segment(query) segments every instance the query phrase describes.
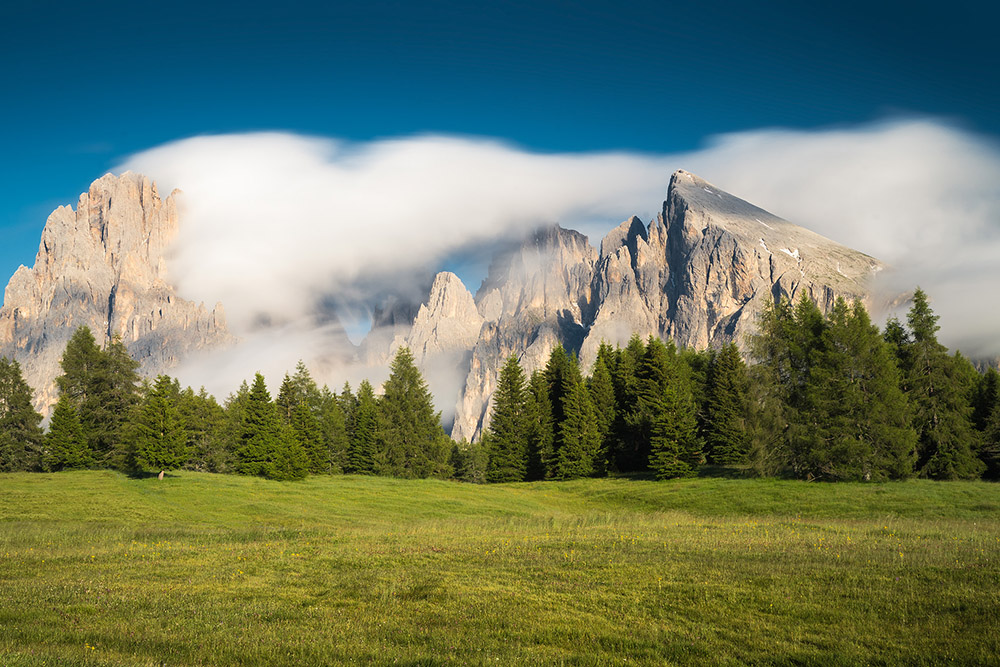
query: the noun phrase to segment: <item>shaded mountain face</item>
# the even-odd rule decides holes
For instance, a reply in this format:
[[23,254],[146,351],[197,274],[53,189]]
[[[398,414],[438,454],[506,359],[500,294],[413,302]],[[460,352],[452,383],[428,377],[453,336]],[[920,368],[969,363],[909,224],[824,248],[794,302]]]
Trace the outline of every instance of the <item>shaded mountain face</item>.
[[[624,345],[632,334],[673,338],[678,344],[703,348],[734,340],[741,345],[767,299],[808,294],[826,311],[838,296],[868,301],[870,281],[881,265],[877,260],[796,226],[723,191],[688,172],[673,173],[660,214],[647,224],[634,216],[609,232],[596,250],[582,234],[556,226],[542,229],[497,255],[475,297],[455,274],[438,273],[423,304],[389,293],[374,314],[372,330],[352,354],[364,366],[386,366],[399,346],[408,345],[440,403],[456,399],[452,437],[476,439],[486,426],[499,371],[507,357],[514,354],[528,373],[543,367],[557,343],[579,353],[584,371],[589,370],[601,341]],[[162,373],[197,351],[232,346],[236,340],[227,332],[221,304],[210,310],[180,298],[169,283],[163,254],[178,230],[176,195],[161,199],[149,179],[129,173],[101,178],[81,197],[76,210],[61,206],[47,221],[34,268],[21,267],[9,282],[0,316],[0,354],[19,359],[41,409],[54,403],[54,382],[64,346],[78,325],[89,325],[99,340],[119,334],[146,374]],[[315,358],[317,350],[302,350],[301,358]]]
[[75,211],[67,205],[56,209],[47,219],[33,269],[21,266],[8,283],[0,316],[0,355],[19,360],[28,383],[35,388],[35,407],[45,413],[57,398],[54,378],[62,373],[59,363],[67,341],[81,324],[90,327],[99,344],[118,334],[140,366],[140,372],[151,376],[167,370],[194,351],[232,345],[236,340],[228,333],[221,303],[211,310],[178,297],[166,276],[165,251],[178,230],[178,213],[175,193],[162,200],[149,178],[127,172],[118,178],[109,174],[94,182],[80,197]]

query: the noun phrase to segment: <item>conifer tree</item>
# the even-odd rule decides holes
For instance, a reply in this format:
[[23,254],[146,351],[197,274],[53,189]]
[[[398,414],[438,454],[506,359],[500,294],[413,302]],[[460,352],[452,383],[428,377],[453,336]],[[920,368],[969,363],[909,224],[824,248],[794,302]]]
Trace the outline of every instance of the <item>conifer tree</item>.
[[329,454],[331,465],[331,472],[338,473],[346,471],[349,443],[346,421],[340,400],[324,385],[320,392],[318,419],[321,437]]
[[55,406],[50,423],[48,432],[45,437],[43,465],[46,471],[55,471],[86,468],[92,463],[81,425],[74,406],[69,396],[64,394],[60,397]]
[[352,411],[352,425],[347,453],[347,464],[345,468],[346,472],[356,474],[373,474],[377,473],[378,412],[375,395],[369,382],[365,380],[359,385],[356,401],[352,400],[355,405]]
[[634,333],[625,349],[618,351],[613,378],[616,398],[615,417],[612,426],[613,450],[610,457],[612,467],[621,472],[633,472],[645,470],[648,464],[648,433],[643,432],[643,419],[639,403],[639,387],[638,370],[645,352],[645,346],[638,335]]
[[552,462],[552,455],[554,435],[551,404],[549,400],[548,385],[543,370],[536,370],[531,376],[526,392],[527,431],[527,461],[526,480],[531,481],[546,479],[548,468]]
[[577,376],[568,378],[568,386],[562,398],[562,406],[563,420],[557,425],[553,468],[551,476],[555,479],[571,479],[593,475],[600,452],[601,441],[597,416],[585,385],[577,369]]
[[707,371],[707,382],[703,432],[706,448],[706,456],[713,463],[726,465],[744,463],[750,451],[750,431],[748,427],[749,401],[749,379],[746,366],[735,343],[728,343],[712,356]]
[[510,356],[501,370],[494,396],[490,423],[482,442],[487,453],[487,482],[513,482],[526,480],[528,461],[528,410],[524,372],[515,356]]
[[43,433],[39,425],[42,419],[32,405],[32,391],[23,378],[19,362],[2,357],[0,361],[0,471],[35,471],[41,469],[42,463],[41,456]]
[[[600,451],[597,462],[597,472],[602,473],[607,471],[612,450],[612,429],[615,418],[615,400],[614,385],[611,372],[607,365],[607,360],[612,354],[603,354],[599,351],[592,374],[587,383],[592,404],[596,415],[600,442]],[[607,347],[602,342],[602,348]]]
[[815,349],[799,409],[788,428],[789,448],[793,455],[793,466],[800,476],[832,480],[877,480],[905,478],[911,474],[916,436],[910,424],[909,406],[899,386],[900,378],[889,348],[859,302],[850,309],[843,299],[839,299],[825,321],[821,344]]
[[152,389],[144,399],[139,407],[131,424],[130,455],[132,465],[137,470],[169,470],[178,468],[187,460],[187,439],[175,397],[175,388],[170,377],[159,374]]
[[298,439],[291,434],[289,429],[283,426],[277,414],[276,407],[272,402],[263,376],[258,372],[247,396],[243,411],[240,436],[235,454],[236,462],[236,471],[242,474],[256,475],[281,480],[301,479],[306,475],[308,468],[308,458]]
[[447,476],[451,444],[444,432],[440,422],[440,414],[434,410],[432,397],[422,376],[414,363],[412,353],[404,346],[397,351],[390,368],[390,376],[383,386],[383,394],[378,403],[378,432],[380,472],[391,476],[412,477]]
[[986,466],[975,456],[973,445],[976,439],[971,422],[971,407],[961,374],[962,369],[937,340],[938,318],[931,309],[926,294],[919,287],[914,293],[913,304],[906,318],[911,339],[900,348],[900,365],[904,370],[904,385],[913,409],[913,424],[918,436],[916,469],[919,475],[936,479],[966,479],[978,477]]
[[701,459],[701,448],[697,436],[697,425],[689,383],[680,366],[673,343],[668,345],[651,335],[648,341],[638,372],[640,413],[643,425],[641,431],[647,439],[646,451],[649,468],[655,472],[660,479],[692,475]]
[[186,467],[194,470],[219,473],[228,472],[230,464],[229,455],[222,436],[226,415],[224,410],[212,396],[202,387],[197,393],[189,386],[178,394],[178,407],[185,434],[187,451],[189,456]]

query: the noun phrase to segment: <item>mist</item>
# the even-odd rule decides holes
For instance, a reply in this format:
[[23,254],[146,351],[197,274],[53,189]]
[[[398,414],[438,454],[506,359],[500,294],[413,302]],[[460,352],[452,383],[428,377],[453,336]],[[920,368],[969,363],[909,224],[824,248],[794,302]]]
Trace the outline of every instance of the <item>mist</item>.
[[[390,289],[417,303],[426,298],[426,276],[447,265],[462,264],[463,250],[477,254],[463,278],[475,293],[485,249],[553,222],[588,233],[594,245],[614,226],[635,213],[647,222],[660,208],[671,172],[682,167],[779,216],[890,263],[883,289],[888,292],[924,287],[942,321],[941,341],[970,355],[1000,355],[1000,311],[983,307],[983,295],[1000,293],[1000,148],[978,136],[934,119],[908,119],[811,131],[765,129],[712,137],[702,149],[685,153],[651,155],[619,152],[542,154],[494,140],[444,136],[421,136],[359,143],[276,132],[193,137],[131,155],[118,169],[142,172],[157,181],[161,192],[181,188],[182,227],[169,259],[170,275],[181,297],[225,306],[231,330],[244,341],[238,348],[187,362],[177,372],[181,380],[224,397],[256,370],[263,370],[271,386],[301,358],[332,388],[370,376],[375,385],[386,376],[385,368],[363,365],[356,361],[347,333],[358,341],[378,294]],[[434,392],[446,420],[457,396],[460,380],[435,371]]]

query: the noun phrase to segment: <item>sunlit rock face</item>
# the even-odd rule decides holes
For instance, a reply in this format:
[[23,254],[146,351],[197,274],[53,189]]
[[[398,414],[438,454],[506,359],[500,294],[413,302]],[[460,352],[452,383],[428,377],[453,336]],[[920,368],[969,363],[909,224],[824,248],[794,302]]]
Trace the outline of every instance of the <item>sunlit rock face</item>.
[[235,340],[228,332],[221,303],[210,309],[179,297],[170,283],[166,265],[166,250],[178,231],[178,216],[176,192],[162,200],[154,183],[142,175],[126,173],[118,177],[108,174],[94,182],[80,197],[76,209],[65,205],[55,210],[47,220],[33,268],[20,267],[8,283],[0,316],[0,355],[19,360],[28,383],[35,389],[35,406],[45,413],[57,399],[54,378],[61,373],[59,362],[67,342],[79,325],[89,326],[99,344],[119,335],[145,375],[166,371],[194,351],[231,345]]
[[633,334],[671,338],[680,345],[702,348],[735,341],[742,347],[767,299],[796,298],[804,291],[826,312],[839,296],[867,301],[872,278],[882,267],[879,261],[784,220],[727,193],[692,174],[679,170],[672,177],[661,213],[647,225],[634,216],[608,233],[596,252],[582,235],[555,227],[532,236],[514,252],[497,258],[475,300],[485,323],[473,349],[467,382],[457,405],[453,436],[476,439],[489,421],[490,402],[504,359],[513,353],[528,373],[543,367],[554,345],[561,343],[578,354],[585,373],[590,369],[601,341],[624,345]]
[[[454,404],[453,438],[477,439],[487,424],[500,368],[508,356],[516,355],[527,373],[542,368],[558,343],[578,354],[584,371],[589,372],[601,341],[622,345],[634,334],[674,339],[678,344],[700,348],[735,341],[742,346],[766,300],[807,293],[826,311],[838,296],[867,301],[872,276],[883,267],[877,260],[831,241],[762,210],[689,173],[673,173],[660,214],[648,224],[633,216],[608,232],[597,249],[581,234],[552,224],[499,251],[475,297],[456,275],[444,271],[386,291],[372,317],[372,330],[356,349],[339,327],[327,327],[324,340],[311,340],[315,349],[296,351],[312,365],[331,346],[337,350],[329,375],[348,364],[382,370],[401,346],[409,347],[450,423]],[[177,192],[162,200],[154,184],[144,176],[128,173],[101,177],[80,198],[76,209],[61,207],[49,216],[33,268],[21,267],[9,281],[0,315],[0,354],[18,359],[36,393],[36,406],[44,411],[56,401],[54,381],[65,344],[79,325],[88,325],[101,343],[119,335],[147,376],[165,371],[201,352],[233,346],[221,304],[209,309],[178,296],[167,272],[167,253],[180,225]]]

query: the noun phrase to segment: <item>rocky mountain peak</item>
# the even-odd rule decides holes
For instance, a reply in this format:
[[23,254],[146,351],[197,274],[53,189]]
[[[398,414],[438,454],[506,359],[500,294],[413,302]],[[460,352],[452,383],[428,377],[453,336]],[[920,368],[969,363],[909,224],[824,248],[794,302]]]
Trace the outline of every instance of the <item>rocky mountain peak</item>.
[[36,407],[44,411],[56,401],[54,378],[60,373],[59,360],[70,336],[81,324],[89,326],[100,343],[118,335],[150,375],[175,365],[183,356],[197,349],[232,344],[221,305],[212,310],[181,299],[169,282],[165,251],[178,232],[177,192],[162,200],[154,183],[143,175],[127,172],[119,176],[108,174],[98,179],[79,197],[76,209],[59,206],[47,219],[33,268],[20,267],[6,286],[0,317],[0,354],[20,360],[27,381],[36,389]]

